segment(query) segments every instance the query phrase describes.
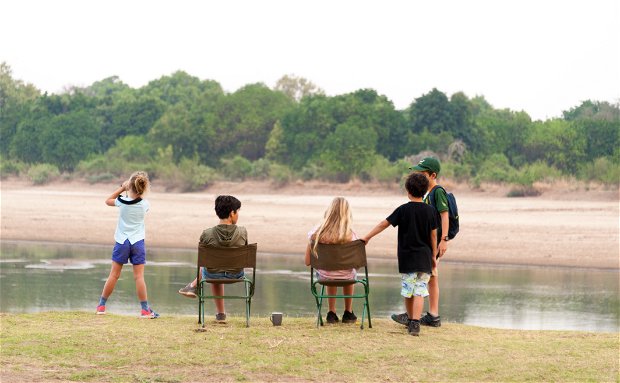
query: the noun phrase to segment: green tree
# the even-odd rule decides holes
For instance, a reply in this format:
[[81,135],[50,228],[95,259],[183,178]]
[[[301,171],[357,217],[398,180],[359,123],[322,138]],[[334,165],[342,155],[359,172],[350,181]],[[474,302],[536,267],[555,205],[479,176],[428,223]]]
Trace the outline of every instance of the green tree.
[[324,91],[307,79],[293,75],[283,75],[276,83],[274,90],[282,92],[292,100],[299,102],[304,97],[317,94],[324,94]]
[[372,129],[366,128],[360,128],[351,120],[337,126],[334,132],[329,135],[325,141],[325,150],[321,153],[320,158],[325,169],[329,173],[335,176],[336,179],[343,182],[348,180],[352,177],[358,175],[373,164],[376,154],[375,150],[377,139],[377,134]]
[[539,160],[545,161],[548,165],[553,166],[565,172],[575,172],[579,164],[585,159],[586,137],[574,124],[560,119],[556,119],[543,122],[535,122],[526,140],[524,148],[524,152],[528,163],[533,163]]
[[293,109],[282,117],[281,122],[283,131],[282,140],[287,149],[286,154],[277,159],[279,162],[289,164],[295,169],[300,169],[309,161],[314,158],[318,158],[322,150],[323,141],[335,128],[337,122],[333,112],[335,106],[332,99],[324,95],[312,95],[301,100],[297,108]]
[[146,135],[163,114],[166,109],[164,102],[155,98],[142,97],[142,98],[126,100],[118,102],[111,106],[100,110],[100,114],[104,122],[102,128],[101,144],[104,151],[112,146],[117,139],[128,135]]
[[98,99],[103,99],[107,97],[112,97],[117,98],[123,95],[127,95],[132,98],[133,91],[128,85],[122,82],[118,76],[112,76],[95,82],[84,89],[84,93],[90,96],[100,98]]
[[485,157],[497,153],[503,154],[508,158],[511,165],[517,167],[522,166],[526,161],[524,150],[525,141],[529,134],[532,124],[530,117],[524,112],[514,112],[507,109],[499,110],[492,109],[481,111],[476,118],[476,124],[480,133],[477,144],[474,144],[474,148],[478,148],[476,154]]
[[338,126],[344,124],[353,124],[364,131],[373,132],[375,146],[373,150],[388,158],[394,159],[406,152],[407,148],[401,143],[406,135],[406,128],[404,116],[394,109],[392,102],[370,89],[361,89],[352,93],[334,97],[329,97],[322,95],[306,97],[301,100],[298,106],[282,118],[283,133],[281,142],[287,147],[286,154],[280,154],[279,162],[290,164],[294,168],[299,169],[310,163],[318,160]]
[[466,95],[460,91],[451,96],[450,101],[454,122],[454,131],[451,132],[455,139],[460,139],[468,148],[477,149],[477,142],[476,137],[479,133],[475,121],[475,114],[477,111],[476,105],[470,101]]
[[403,156],[408,153],[408,148],[403,145],[403,137],[406,137],[407,131],[406,121],[403,114],[395,110],[393,103],[387,97],[378,94],[375,90],[369,89],[360,89],[350,94],[338,97],[337,98],[342,104],[342,109],[346,111],[347,120],[353,118],[358,119],[357,123],[363,127],[373,129],[377,135],[377,140],[376,151],[381,155],[392,160]]
[[276,121],[280,120],[286,112],[294,107],[294,103],[280,92],[274,91],[262,84],[248,85],[229,95],[219,100],[215,108],[214,130],[217,138],[213,143],[216,156],[221,158],[229,154],[237,154],[251,161],[256,160],[265,156],[265,146]]
[[620,162],[618,157],[620,145],[620,105],[617,104],[613,105],[607,102],[594,102],[589,100],[584,102],[579,106],[564,112],[564,119],[573,123],[585,136],[587,141],[586,150],[588,160],[593,160],[603,157],[608,157],[615,158],[616,162]]
[[176,104],[168,109],[154,125],[148,134],[160,148],[172,147],[174,163],[178,163],[183,158],[193,158],[195,154],[201,157],[211,153],[211,143],[215,136],[214,132],[206,125],[198,124],[193,117],[185,104]]
[[26,118],[24,121],[20,122],[11,141],[10,150],[10,156],[26,163],[30,164],[43,162],[42,134],[47,128],[48,120],[44,119]]
[[101,127],[97,120],[85,111],[79,111],[54,117],[50,120],[49,125],[45,128],[41,134],[43,161],[57,165],[61,170],[72,171],[79,161],[86,158],[88,155],[100,152],[99,138]]
[[5,62],[0,62],[0,154],[5,155],[9,154],[9,149],[12,141],[17,131],[19,123],[28,117],[32,106],[35,100],[39,97],[40,93],[33,85],[24,83],[23,81],[14,79],[12,75],[12,71],[9,65]]
[[438,134],[442,132],[454,132],[456,124],[452,109],[450,102],[445,94],[434,87],[430,92],[416,99],[409,107],[409,116],[411,127],[411,131],[415,134],[419,134],[426,130],[432,134]]
[[265,145],[265,157],[270,160],[275,160],[279,158],[283,158],[286,154],[286,148],[283,142],[283,135],[284,133],[280,122],[279,120],[274,124],[273,128],[269,134],[269,137]]
[[183,71],[178,71],[169,76],[164,76],[159,79],[151,81],[144,87],[140,89],[140,94],[161,99],[168,105],[175,105],[179,103],[192,104],[198,99],[209,97],[216,99],[223,95],[223,91],[220,84],[215,81],[209,80],[202,81],[196,77],[190,75]]

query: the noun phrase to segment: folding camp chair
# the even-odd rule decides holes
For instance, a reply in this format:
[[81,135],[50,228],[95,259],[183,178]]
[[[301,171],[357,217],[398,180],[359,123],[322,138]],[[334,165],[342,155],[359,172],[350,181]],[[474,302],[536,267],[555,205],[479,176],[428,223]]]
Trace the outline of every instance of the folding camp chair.
[[[197,286],[197,292],[199,304],[198,313],[198,323],[204,327],[204,313],[205,299],[244,299],[246,304],[246,327],[249,327],[249,321],[252,295],[254,295],[257,244],[256,243],[238,247],[221,247],[199,244],[198,250],[197,275],[199,282]],[[239,279],[202,279],[200,271],[201,267],[224,269],[233,269],[252,268],[251,278],[248,277],[247,270],[244,276]],[[206,283],[217,284],[223,284],[244,283],[245,287],[245,294],[241,295],[232,295],[216,296],[207,294]]]
[[[361,329],[364,329],[364,318],[366,313],[368,316],[368,326],[372,329],[368,297],[370,291],[365,248],[365,244],[361,239],[343,244],[323,244],[319,243],[316,250],[318,257],[313,254],[310,255],[311,271],[311,281],[310,283],[311,291],[315,298],[317,307],[317,328],[323,325],[323,320],[321,314],[322,303],[324,298],[359,298],[364,299],[364,303],[361,321]],[[357,269],[359,279],[349,280],[332,280],[316,279],[315,273],[315,269],[330,271],[351,269],[352,268]],[[325,289],[326,286],[335,286],[339,287],[351,285],[353,284],[359,284],[363,286],[363,293],[359,293],[352,295],[327,295]],[[364,268],[364,277],[360,279],[360,269]],[[316,287],[321,284],[320,293]]]

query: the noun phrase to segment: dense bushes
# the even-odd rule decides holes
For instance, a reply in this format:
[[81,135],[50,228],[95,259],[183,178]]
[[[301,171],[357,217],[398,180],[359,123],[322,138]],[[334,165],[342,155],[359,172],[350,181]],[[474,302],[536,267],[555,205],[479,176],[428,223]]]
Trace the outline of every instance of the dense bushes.
[[35,185],[39,185],[47,183],[59,177],[60,175],[59,169],[54,165],[50,164],[36,164],[28,169],[27,174],[28,177]]
[[35,88],[12,78],[10,68],[4,62],[0,67],[1,92],[0,133],[1,177],[29,174],[37,182],[45,182],[61,174],[74,174],[91,182],[107,182],[142,168],[168,187],[187,191],[198,190],[217,180],[272,180],[275,185],[283,185],[296,179],[346,182],[352,179],[390,184],[399,182],[410,166],[425,155],[432,154],[440,158],[443,165],[441,176],[478,185],[484,182],[497,182],[531,187],[536,182],[572,178],[618,186],[620,170],[620,107],[606,102],[586,101],[557,118],[544,121],[532,121],[528,113],[494,109],[481,95],[471,99],[459,91],[450,97],[436,89],[414,99],[406,110],[397,110],[388,98],[371,89],[361,89],[344,95],[326,96],[301,79],[286,82],[286,87],[269,88],[263,84],[249,84],[228,95],[214,80],[201,80],[180,71],[153,81],[140,89],[132,89],[113,76],[83,88],[72,88],[59,95],[42,94]]

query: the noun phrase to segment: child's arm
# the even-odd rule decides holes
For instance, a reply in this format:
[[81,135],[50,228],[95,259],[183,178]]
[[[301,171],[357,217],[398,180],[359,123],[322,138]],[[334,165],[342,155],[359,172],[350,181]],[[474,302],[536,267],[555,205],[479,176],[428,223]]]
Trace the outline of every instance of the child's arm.
[[378,234],[387,228],[390,224],[387,220],[383,220],[372,229],[366,236],[361,239],[367,244],[371,238]]
[[437,245],[437,229],[433,229],[430,234],[430,239],[432,255],[432,267],[434,268],[436,265]]
[[111,206],[115,206],[115,201],[122,192],[126,190],[126,188],[128,185],[128,181],[126,181],[121,185],[122,186],[118,188],[105,200],[106,205]]
[[[442,237],[446,237],[448,235],[449,225],[449,213],[446,209],[446,211],[440,213],[441,220],[442,236]],[[439,257],[443,256],[447,250],[448,244],[449,243],[443,239],[445,238],[441,238],[441,240],[439,244]]]

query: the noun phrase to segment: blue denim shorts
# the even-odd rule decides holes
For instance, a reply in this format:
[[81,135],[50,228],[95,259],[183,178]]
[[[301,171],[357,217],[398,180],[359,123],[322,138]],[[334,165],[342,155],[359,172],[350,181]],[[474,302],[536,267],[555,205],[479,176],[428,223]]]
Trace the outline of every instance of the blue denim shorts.
[[224,272],[218,273],[209,273],[207,269],[208,268],[202,268],[202,278],[205,279],[239,279],[243,278],[244,274],[244,273],[243,269],[241,272],[237,273]]
[[133,244],[130,244],[129,240],[125,240],[124,244],[115,243],[115,245],[112,254],[112,260],[120,264],[127,264],[130,260],[133,265],[138,265],[146,263],[146,257],[145,244],[144,240],[140,240]]

